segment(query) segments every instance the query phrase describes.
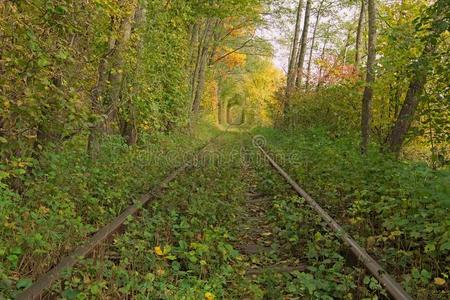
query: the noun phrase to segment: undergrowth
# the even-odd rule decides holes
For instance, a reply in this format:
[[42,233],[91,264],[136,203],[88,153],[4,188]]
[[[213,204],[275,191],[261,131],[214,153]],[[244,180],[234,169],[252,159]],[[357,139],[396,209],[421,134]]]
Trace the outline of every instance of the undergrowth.
[[128,221],[125,234],[115,237],[112,246],[105,246],[105,250],[95,257],[83,261],[81,265],[67,274],[62,282],[55,285],[54,291],[68,299],[112,298],[121,299],[238,299],[243,294],[252,292],[243,275],[240,253],[232,247],[237,238],[233,230],[241,210],[246,188],[241,176],[240,167],[240,160],[226,159],[218,155],[224,151],[234,151],[235,145],[227,137],[219,142],[220,150],[216,144],[187,171],[185,176],[181,176],[169,185],[164,195],[155,201],[136,218]]
[[[349,134],[338,137],[323,129],[318,128],[299,131],[291,131],[287,133],[274,129],[260,129],[255,132],[264,136],[273,155],[277,157],[281,165],[334,217],[391,273],[400,281],[407,291],[419,299],[445,299],[448,295],[449,258],[450,242],[450,185],[450,173],[448,169],[434,171],[424,163],[416,163],[395,160],[373,148],[367,157],[362,157],[358,151],[357,138]],[[276,212],[281,216],[285,236],[294,244],[301,240],[305,230],[300,224],[303,219],[305,223],[315,220],[306,215],[299,200],[283,201],[277,204]],[[319,232],[318,236],[313,235],[317,242],[305,245],[307,255],[315,255],[319,248],[323,254],[321,243],[327,239]],[[372,279],[363,279],[370,285]],[[304,233],[311,236],[313,232]],[[313,277],[317,280],[323,278]]]
[[[68,299],[246,299],[278,299],[284,297],[307,299],[374,299],[386,297],[386,293],[374,277],[352,258],[335,234],[329,231],[315,212],[293,192],[257,153],[256,148],[249,149],[250,139],[237,133],[228,133],[217,140],[200,160],[169,185],[162,197],[154,201],[137,216],[128,220],[124,232],[96,250],[94,254],[66,273],[52,288],[53,294]],[[450,235],[449,202],[449,169],[434,171],[425,164],[396,160],[373,147],[366,158],[358,153],[357,138],[349,133],[336,136],[323,128],[284,132],[276,129],[256,129],[253,134],[263,136],[272,155],[356,240],[396,278],[413,297],[420,299],[446,299],[448,295]],[[187,159],[191,153],[213,135],[210,128],[199,127],[195,138],[183,134],[150,136],[139,147],[129,148],[114,136],[104,142],[103,156],[94,164],[83,154],[84,146],[76,140],[64,146],[59,153],[51,152],[24,172],[2,169],[10,177],[16,177],[27,183],[22,195],[1,187],[1,296],[11,298],[117,214],[167,174],[169,170]],[[272,198],[268,215],[279,248],[290,250],[287,255],[306,265],[306,270],[280,274],[264,274],[253,281],[245,275],[248,264],[235,246],[240,240],[238,223],[242,220],[245,195],[250,187],[242,163],[242,158],[249,160],[260,179],[256,190]]]
[[[39,160],[18,161],[14,164],[0,165],[0,298],[10,298],[31,284],[36,277],[45,272],[65,255],[69,253],[87,237],[116,216],[135,200],[137,196],[156,184],[172,169],[187,159],[201,146],[218,132],[199,125],[195,135],[180,133],[165,134],[159,133],[144,137],[140,146],[128,147],[119,136],[111,136],[104,140],[100,157],[94,162],[88,158],[83,137],[77,138],[57,148],[45,152]],[[4,181],[21,181],[24,187],[22,191],[12,191]]]

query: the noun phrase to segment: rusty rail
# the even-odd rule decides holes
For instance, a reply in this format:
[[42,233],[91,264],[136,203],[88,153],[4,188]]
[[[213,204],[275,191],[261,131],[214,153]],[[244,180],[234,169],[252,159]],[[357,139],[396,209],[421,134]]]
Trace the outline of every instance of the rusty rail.
[[47,289],[51,288],[52,284],[61,277],[63,271],[75,266],[82,258],[88,255],[100,244],[119,230],[128,217],[134,215],[145,205],[152,199],[154,199],[161,195],[168,183],[174,180],[178,175],[191,166],[191,162],[198,158],[207,147],[222,134],[218,134],[197,150],[192,160],[184,163],[173,171],[162,181],[149,192],[141,196],[138,202],[131,205],[118,216],[98,231],[85,243],[77,248],[69,255],[65,257],[56,265],[47,272],[38,278],[33,284],[18,295],[17,300],[27,300],[42,299]]
[[377,279],[392,297],[397,300],[412,300],[412,298],[377,262],[369,255],[365,249],[358,245],[358,244],[322,207],[299,186],[268,154],[259,144],[254,144],[264,155],[270,163],[278,172],[292,187],[297,193],[305,199],[308,203],[321,217],[327,224],[346,245],[349,246],[352,252]]

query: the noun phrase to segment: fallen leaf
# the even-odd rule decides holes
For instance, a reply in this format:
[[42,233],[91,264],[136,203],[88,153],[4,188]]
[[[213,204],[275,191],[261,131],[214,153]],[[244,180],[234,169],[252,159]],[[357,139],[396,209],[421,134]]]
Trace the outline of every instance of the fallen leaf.
[[159,256],[163,256],[164,254],[160,246],[155,246],[157,247],[154,247],[155,254]]

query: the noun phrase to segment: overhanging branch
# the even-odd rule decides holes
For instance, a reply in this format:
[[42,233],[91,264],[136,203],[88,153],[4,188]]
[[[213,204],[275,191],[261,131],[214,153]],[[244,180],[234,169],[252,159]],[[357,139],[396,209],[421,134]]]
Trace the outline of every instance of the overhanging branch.
[[229,56],[230,55],[237,52],[238,51],[242,49],[247,46],[250,42],[254,40],[255,34],[253,34],[251,38],[246,41],[240,46],[237,48],[221,56],[215,60],[211,63],[208,65],[213,65]]

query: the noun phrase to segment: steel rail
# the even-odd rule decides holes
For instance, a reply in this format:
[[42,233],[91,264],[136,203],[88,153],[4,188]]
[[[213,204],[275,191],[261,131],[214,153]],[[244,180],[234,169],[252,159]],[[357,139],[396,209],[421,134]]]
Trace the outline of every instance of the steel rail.
[[193,158],[180,166],[173,171],[162,181],[149,192],[140,196],[139,201],[131,205],[109,223],[99,230],[82,245],[78,247],[69,255],[65,257],[56,265],[47,272],[41,276],[29,287],[17,296],[16,300],[27,300],[42,299],[45,292],[55,281],[59,279],[64,271],[74,266],[83,258],[90,254],[94,248],[118,231],[129,216],[133,216],[145,205],[151,200],[160,196],[168,184],[172,181],[181,173],[191,166],[193,161],[198,158],[211,143],[224,133],[222,133],[212,138],[204,145],[197,150]]
[[377,279],[392,297],[397,300],[411,300],[413,299],[377,262],[367,252],[364,248],[360,246],[321,206],[298,185],[269,155],[260,145],[255,145],[264,155],[270,163],[278,172],[292,187],[297,193],[305,199],[308,203],[321,217],[327,224],[346,245],[349,246],[352,252]]

